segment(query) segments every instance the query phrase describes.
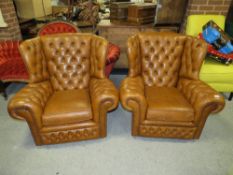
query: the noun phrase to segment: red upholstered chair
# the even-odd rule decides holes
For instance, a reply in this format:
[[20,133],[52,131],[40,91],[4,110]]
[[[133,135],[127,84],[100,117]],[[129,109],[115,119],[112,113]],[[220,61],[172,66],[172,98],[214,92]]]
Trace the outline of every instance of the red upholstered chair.
[[[77,27],[70,23],[61,21],[57,21],[46,24],[42,27],[38,33],[39,36],[54,34],[59,33],[73,33],[80,32],[80,31]],[[109,76],[113,68],[115,63],[118,59],[120,54],[120,48],[117,46],[111,43],[110,42],[109,46],[107,58],[106,63],[105,73],[106,77],[110,77]]]
[[[27,82],[27,81],[29,78],[29,76],[25,66],[18,49],[20,41],[16,40],[17,41],[0,41],[0,75],[1,87],[5,82],[18,81]],[[3,92],[6,99],[7,97],[5,90],[5,86],[3,88],[4,92]]]
[[29,77],[24,63],[19,52],[19,49],[18,49],[20,41],[1,41],[0,44],[0,80],[3,81],[27,81]]
[[39,36],[47,35],[51,34],[62,33],[73,33],[80,32],[80,30],[74,25],[70,23],[62,21],[54,21],[56,22],[51,22],[47,24],[46,24],[42,27],[38,33]]

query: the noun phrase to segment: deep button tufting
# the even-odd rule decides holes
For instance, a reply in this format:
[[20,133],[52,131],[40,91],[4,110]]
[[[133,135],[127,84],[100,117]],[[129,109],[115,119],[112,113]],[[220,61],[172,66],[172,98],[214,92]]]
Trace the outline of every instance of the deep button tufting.
[[[74,37],[68,40],[69,39],[65,37],[61,39],[55,36],[55,37],[51,39],[44,39],[43,41],[47,47],[45,48],[47,56],[49,60],[48,68],[50,76],[58,75],[51,80],[53,88],[57,91],[67,89],[66,90],[87,88],[89,84],[90,74],[92,73],[88,70],[91,68],[91,59],[89,59],[91,55],[90,50],[91,52],[91,39],[81,38],[76,38]],[[100,66],[100,68],[95,67],[96,71],[102,70],[104,66]],[[50,43],[54,43],[54,48],[48,47]],[[52,61],[53,56],[57,61]],[[60,67],[55,67],[59,65],[63,68],[61,70]],[[98,64],[99,60],[96,60]],[[82,81],[80,84],[80,78]],[[72,85],[70,87],[68,83]],[[99,44],[99,42],[96,43]]]
[[59,46],[62,47],[64,46],[64,43],[62,42],[60,42]]
[[62,76],[64,78],[68,78],[68,76],[65,72]]
[[76,67],[78,68],[76,69],[81,69],[82,67],[81,63],[80,65],[79,63]]
[[64,57],[62,57],[61,60],[62,63],[66,63],[66,58]]
[[152,46],[150,49],[150,52],[154,53],[155,50]]
[[[175,39],[167,37],[163,40],[162,41],[160,36],[158,36],[154,38],[147,37],[149,38],[139,38],[140,42],[142,42],[141,48],[142,60],[142,69],[143,73],[142,75],[145,83],[149,86],[155,85],[162,86],[169,86],[167,87],[175,86],[177,81],[178,75],[178,73],[174,74],[172,73],[178,69],[179,69],[180,65],[182,50],[181,42],[177,42],[178,45],[175,45],[176,41],[176,39]],[[149,40],[150,44],[151,45],[147,46],[146,47],[145,42]],[[147,70],[149,74],[147,74],[145,70]],[[154,51],[151,49],[154,48]],[[147,58],[146,56],[148,56],[148,60]]]
[[70,50],[69,49],[65,49],[67,50],[65,51],[67,55],[70,54]]
[[68,65],[66,69],[69,71],[73,70],[72,69],[72,66],[70,65]]
[[154,65],[151,61],[149,64],[149,68],[153,68],[154,66]]
[[154,59],[155,61],[159,60],[159,56],[158,55],[154,55]]
[[27,50],[30,51],[31,49],[31,47],[29,46],[27,46]]
[[145,42],[146,47],[147,46],[151,45],[150,44],[150,43],[147,39]]
[[165,51],[164,47],[162,47],[160,52],[162,53],[166,52]]
[[73,63],[77,62],[77,60],[74,56],[73,58],[72,56],[71,61]]
[[70,80],[66,83],[69,85],[73,84],[73,82],[74,81]]
[[173,66],[172,62],[169,62],[169,67],[172,67]]
[[82,52],[78,49],[76,52],[77,55],[78,53],[78,55]]
[[81,46],[85,46],[86,45],[85,42],[82,41],[81,44]]
[[147,60],[149,60],[149,56],[147,54],[145,57],[145,60],[149,61]]
[[82,74],[82,76],[86,76],[87,72],[85,71],[83,71]]
[[174,53],[175,50],[174,46],[171,50],[171,53]]
[[165,68],[165,63],[163,62],[161,62],[160,65],[162,68]]
[[88,59],[86,57],[82,57],[82,61],[86,61]]
[[56,66],[58,70],[63,71],[63,65],[58,65]]
[[72,48],[74,45],[75,47],[75,42],[73,40],[71,43]]
[[54,46],[53,43],[49,43],[49,47],[53,48],[52,47]]
[[82,79],[79,79],[78,82],[80,85],[84,82],[83,81]]
[[55,53],[57,56],[60,55],[60,51],[58,50],[56,50]]
[[77,72],[74,72],[72,75],[72,77],[76,77],[78,75]]
[[148,79],[149,83],[152,83],[153,81],[153,80],[150,76]]

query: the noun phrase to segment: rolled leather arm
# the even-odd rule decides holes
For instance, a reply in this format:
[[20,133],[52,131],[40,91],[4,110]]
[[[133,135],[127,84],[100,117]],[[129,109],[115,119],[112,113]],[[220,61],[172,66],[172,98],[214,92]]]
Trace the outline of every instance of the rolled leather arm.
[[[131,102],[136,102],[140,108],[145,109],[146,109],[147,105],[145,97],[144,86],[144,84],[142,78],[139,76],[135,77],[128,77],[123,80],[120,87],[120,96],[121,102],[123,107],[128,110],[131,111],[135,110],[135,105],[131,104]],[[144,110],[143,110],[144,112],[146,111]]]
[[209,86],[203,82],[199,80],[198,80],[181,79],[178,84],[178,87],[183,94],[189,102],[194,108],[196,116],[196,120],[200,119],[200,117],[204,114],[202,113],[206,113],[205,110],[208,110],[207,113],[216,113],[220,111],[224,108],[225,102],[224,97],[217,92]]
[[39,127],[41,127],[42,121],[41,123],[41,118],[45,105],[49,98],[52,94],[52,88],[50,82],[46,81],[42,82],[33,84],[29,84],[21,90],[12,98],[8,104],[8,111],[10,115],[14,118],[19,119],[24,119],[28,121],[29,122],[35,122],[35,124]]
[[107,111],[110,111],[116,108],[118,104],[119,101],[118,92],[116,88],[112,82],[110,80],[106,78],[100,79],[95,78],[91,78],[90,83],[90,92],[91,100],[93,105],[96,110],[100,110],[100,107]]

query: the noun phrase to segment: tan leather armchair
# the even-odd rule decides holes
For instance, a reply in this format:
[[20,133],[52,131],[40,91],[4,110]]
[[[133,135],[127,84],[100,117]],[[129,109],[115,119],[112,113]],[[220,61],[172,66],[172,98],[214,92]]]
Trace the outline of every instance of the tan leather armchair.
[[104,70],[105,66],[108,43],[105,39],[91,34],[58,34],[39,37],[25,41],[20,46],[20,50],[29,72],[30,76],[30,81],[28,85],[17,93],[10,101],[8,105],[8,111],[13,118],[21,119],[25,119],[29,126],[35,142],[38,145],[59,143],[82,140],[92,139],[106,136],[106,113],[111,110],[117,107],[118,103],[118,92],[114,85],[110,80],[106,78]]
[[205,83],[199,80],[199,74],[202,63],[206,53],[206,44],[202,41],[195,38],[174,33],[162,32],[145,32],[128,38],[128,50],[129,70],[128,77],[122,81],[120,89],[120,97],[123,107],[132,112],[132,135],[136,136],[157,137],[179,138],[188,139],[195,139],[199,138],[207,118],[210,113],[218,112],[223,109],[225,103],[223,97]]

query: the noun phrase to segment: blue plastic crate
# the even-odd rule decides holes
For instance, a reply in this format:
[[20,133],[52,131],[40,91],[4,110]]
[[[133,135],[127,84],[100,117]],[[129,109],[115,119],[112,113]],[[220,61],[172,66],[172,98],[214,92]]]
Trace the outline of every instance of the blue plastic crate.
[[206,27],[203,31],[203,37],[205,40],[206,41],[211,44],[221,37],[221,36],[220,32],[216,29],[210,26]]
[[228,42],[227,42],[225,46],[218,50],[219,51],[225,54],[229,54],[229,53],[233,52],[233,45],[231,41],[230,41]]

